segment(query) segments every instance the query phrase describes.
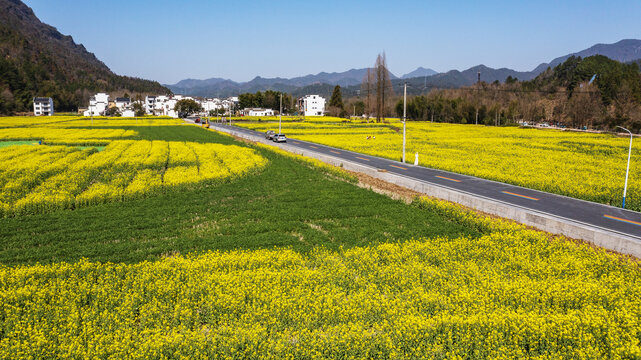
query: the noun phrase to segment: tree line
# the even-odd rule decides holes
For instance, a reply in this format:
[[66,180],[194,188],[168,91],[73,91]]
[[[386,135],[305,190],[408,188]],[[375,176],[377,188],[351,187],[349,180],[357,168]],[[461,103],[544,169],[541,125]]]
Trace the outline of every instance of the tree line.
[[[454,89],[432,91],[426,95],[410,97],[407,103],[407,119],[416,120],[470,124],[507,125],[523,122],[534,123],[543,121],[575,128],[589,128],[601,130],[610,130],[618,126],[624,126],[637,133],[641,132],[641,75],[638,63],[624,64],[602,56],[594,56],[586,58],[571,57],[553,69],[549,68],[532,81],[520,81],[509,76],[504,83],[495,82],[491,84],[482,82],[473,86]],[[403,98],[396,102],[394,109],[397,116],[401,117],[403,113]]]
[[243,93],[238,96],[240,109],[253,108],[262,108],[275,110],[277,113],[280,108],[280,97],[282,93],[282,98],[283,114],[290,114],[296,111],[296,101],[290,94],[272,90],[268,90],[264,92],[259,91],[255,93]]

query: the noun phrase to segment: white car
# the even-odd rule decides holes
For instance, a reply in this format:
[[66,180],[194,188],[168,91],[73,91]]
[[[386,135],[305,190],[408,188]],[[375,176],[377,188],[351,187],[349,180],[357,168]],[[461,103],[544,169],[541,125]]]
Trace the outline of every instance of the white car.
[[286,142],[287,140],[286,136],[283,134],[278,134],[274,135],[273,138],[272,138],[274,142]]

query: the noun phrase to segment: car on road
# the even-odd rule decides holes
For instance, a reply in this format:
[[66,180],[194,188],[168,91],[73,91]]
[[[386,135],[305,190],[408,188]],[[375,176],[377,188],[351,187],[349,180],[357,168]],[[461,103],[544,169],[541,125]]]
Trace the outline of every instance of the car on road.
[[273,138],[275,134],[275,132],[271,130],[270,130],[265,133],[265,138],[269,140],[273,140]]
[[273,141],[276,142],[286,142],[287,140],[286,136],[283,134],[276,134],[275,136],[274,134]]
[[200,123],[200,118],[196,118],[195,121],[195,123]]

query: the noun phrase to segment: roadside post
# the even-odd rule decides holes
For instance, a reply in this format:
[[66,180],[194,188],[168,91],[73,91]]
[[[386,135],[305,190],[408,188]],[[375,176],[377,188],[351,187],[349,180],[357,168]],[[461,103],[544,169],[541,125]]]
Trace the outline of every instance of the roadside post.
[[623,196],[622,204],[622,208],[625,208],[626,196],[628,181],[629,172],[630,164],[631,153],[633,136],[631,132],[627,129],[620,126],[616,127],[622,129],[629,133],[630,137],[629,151],[628,156],[626,173],[625,180]]

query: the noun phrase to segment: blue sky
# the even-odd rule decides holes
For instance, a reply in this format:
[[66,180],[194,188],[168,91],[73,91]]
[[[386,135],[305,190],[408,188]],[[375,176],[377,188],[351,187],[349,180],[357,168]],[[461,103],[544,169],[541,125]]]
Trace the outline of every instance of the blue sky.
[[527,71],[556,57],[585,49],[597,43],[611,43],[627,38],[641,39],[641,0],[580,1],[493,1],[376,1],[274,1],[140,0],[25,0],[39,18],[86,47],[118,74],[141,77],[171,84],[183,79],[219,77],[246,82],[258,75],[265,77],[290,77],[372,66],[378,53],[385,50],[390,71],[400,76],[422,66],[439,71],[462,70],[478,64]]

